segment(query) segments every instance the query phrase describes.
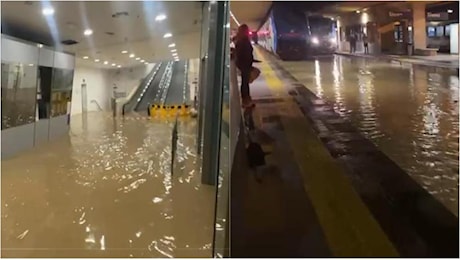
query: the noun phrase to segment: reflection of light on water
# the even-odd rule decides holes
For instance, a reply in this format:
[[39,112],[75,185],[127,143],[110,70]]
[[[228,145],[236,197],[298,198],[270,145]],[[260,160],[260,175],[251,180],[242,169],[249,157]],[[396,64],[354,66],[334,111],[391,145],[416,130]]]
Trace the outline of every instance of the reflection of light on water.
[[320,65],[318,60],[315,60],[315,71],[316,89],[317,97],[322,98],[323,94],[323,89],[321,83],[321,76]]
[[155,204],[160,202],[164,200],[163,199],[158,197],[155,197],[153,200],[153,201]]
[[105,246],[105,237],[103,234],[100,240],[100,248],[101,250],[105,250],[106,249]]

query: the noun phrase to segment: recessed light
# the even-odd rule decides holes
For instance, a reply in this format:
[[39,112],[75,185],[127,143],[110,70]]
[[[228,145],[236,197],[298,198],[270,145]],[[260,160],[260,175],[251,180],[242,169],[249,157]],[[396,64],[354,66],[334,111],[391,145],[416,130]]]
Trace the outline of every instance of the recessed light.
[[176,46],[175,43],[171,43],[173,44],[169,44],[168,47],[172,48]]
[[172,34],[171,33],[167,33],[162,37],[164,38],[168,38],[172,37]]
[[147,65],[150,63],[146,62],[143,64]]
[[108,63],[108,61],[104,61],[104,65],[107,65]]
[[145,60],[141,60],[140,62],[145,62]]
[[93,34],[93,31],[91,29],[87,29],[84,31],[84,34],[85,36],[89,36]]
[[96,59],[94,60],[96,63],[100,61],[99,59]]
[[51,7],[45,7],[47,8],[43,8],[42,11],[43,15],[48,16],[53,15],[54,13],[54,9]]
[[137,57],[136,60],[140,60],[140,57]]
[[31,65],[31,67],[35,65],[33,64],[29,64],[30,67]]
[[121,51],[122,54],[125,54],[129,52],[126,50]]
[[453,10],[452,9],[448,9],[447,12],[449,13],[453,13]]
[[119,65],[116,67],[120,68],[123,66]]
[[130,58],[134,58],[135,56],[135,54],[130,54],[129,56]]
[[84,56],[83,59],[88,59],[89,57],[88,56]]
[[43,46],[43,44],[37,44],[38,49],[39,48],[42,48]]
[[360,11],[361,10],[356,10],[356,14],[357,12],[359,15]]
[[157,15],[155,18],[155,21],[162,21],[166,19],[167,18],[166,15],[162,14],[159,14],[161,15]]
[[113,66],[116,66],[116,64],[114,63],[110,64]]
[[172,49],[171,52],[174,53],[178,51],[176,49]]

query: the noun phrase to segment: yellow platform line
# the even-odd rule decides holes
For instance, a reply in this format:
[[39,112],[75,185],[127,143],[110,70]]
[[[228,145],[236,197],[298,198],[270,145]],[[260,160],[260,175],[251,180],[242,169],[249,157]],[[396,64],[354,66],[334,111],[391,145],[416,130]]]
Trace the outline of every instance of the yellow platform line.
[[[332,253],[335,257],[398,257],[398,252],[358,195],[345,175],[343,170],[331,156],[321,142],[317,139],[316,135],[296,104],[292,101],[285,103],[278,111],[289,143],[302,174],[305,189],[314,207]],[[279,93],[288,91],[283,88],[284,84],[257,49],[258,58],[262,61],[261,68],[261,73],[264,77],[267,85],[272,92]]]

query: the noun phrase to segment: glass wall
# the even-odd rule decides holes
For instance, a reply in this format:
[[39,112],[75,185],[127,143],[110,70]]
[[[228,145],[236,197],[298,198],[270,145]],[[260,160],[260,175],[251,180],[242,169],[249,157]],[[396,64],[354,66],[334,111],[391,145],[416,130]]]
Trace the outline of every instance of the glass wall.
[[49,67],[40,66],[38,72],[38,76],[37,99],[37,107],[36,109],[37,121],[41,119],[46,119],[50,117],[51,101],[51,95],[52,75],[53,69]]
[[1,128],[2,130],[17,126],[35,122],[35,120],[36,89],[37,89],[37,66],[32,64],[12,63],[2,63],[1,66],[1,96],[2,100],[1,104],[2,112],[2,123]]
[[51,117],[61,116],[62,115],[66,115],[69,111],[69,105],[71,100],[73,77],[74,70],[53,68],[53,78],[51,90]]

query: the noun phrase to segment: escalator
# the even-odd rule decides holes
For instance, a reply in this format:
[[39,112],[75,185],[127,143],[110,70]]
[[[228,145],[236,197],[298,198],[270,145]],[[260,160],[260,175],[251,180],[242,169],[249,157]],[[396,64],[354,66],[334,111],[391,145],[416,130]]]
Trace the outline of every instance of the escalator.
[[188,61],[179,61],[174,63],[173,73],[173,77],[170,84],[168,88],[166,97],[164,101],[164,105],[169,106],[175,106],[184,104],[188,102],[189,96],[189,90],[187,82]]
[[123,109],[125,113],[133,111],[138,104],[143,92],[152,82],[154,78],[158,73],[159,68],[161,67],[162,63],[160,63],[155,65],[151,72],[142,80],[139,86],[132,97],[124,104]]
[[155,96],[161,84],[161,80],[164,78],[166,70],[168,64],[162,63],[159,66],[157,71],[154,77],[153,77],[151,81],[146,88],[141,91],[141,96],[136,100],[137,102],[135,108],[134,106],[134,111],[141,112],[147,111],[149,104],[153,104]]

